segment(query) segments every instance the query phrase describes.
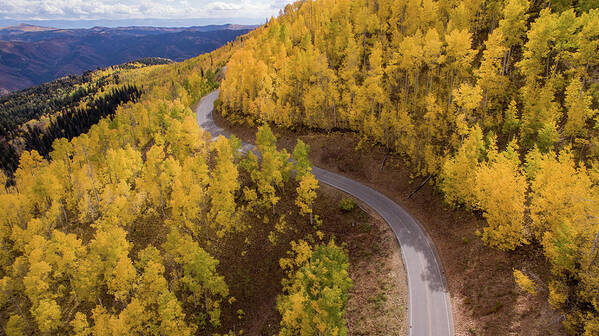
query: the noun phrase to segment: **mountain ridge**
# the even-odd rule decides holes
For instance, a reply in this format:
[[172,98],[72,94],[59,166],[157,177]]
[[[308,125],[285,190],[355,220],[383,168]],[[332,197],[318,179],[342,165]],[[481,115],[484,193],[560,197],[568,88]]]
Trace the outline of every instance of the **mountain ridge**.
[[169,27],[142,27],[138,26],[114,28],[98,27],[87,29],[61,29],[21,24],[0,29],[0,94],[33,86],[70,74],[79,74],[85,71],[128,62],[145,57],[159,57],[179,61],[214,50],[256,27],[231,24],[173,28]]

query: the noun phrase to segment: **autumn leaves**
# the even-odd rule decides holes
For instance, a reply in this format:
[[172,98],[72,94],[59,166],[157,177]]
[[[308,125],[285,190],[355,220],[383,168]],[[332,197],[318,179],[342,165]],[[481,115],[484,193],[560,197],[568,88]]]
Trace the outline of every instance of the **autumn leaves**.
[[550,302],[576,312],[568,315],[568,328],[574,333],[590,332],[597,323],[598,297],[589,294],[599,278],[596,237],[599,228],[597,161],[599,89],[596,74],[599,64],[599,9],[588,1],[543,3],[524,0],[488,1],[373,0],[345,1],[322,0],[301,2],[288,6],[283,17],[272,20],[249,37],[243,47],[234,52],[229,63],[230,71],[221,85],[221,111],[226,116],[237,120],[266,121],[290,128],[304,126],[321,130],[348,129],[357,132],[363,143],[379,143],[403,157],[414,175],[434,176],[449,204],[480,210],[489,225],[481,231],[481,238],[491,247],[510,251],[524,244],[539,244],[552,266],[555,279],[544,286],[550,289]]
[[[228,333],[234,326],[221,324],[238,318],[227,315],[236,299],[232,295],[231,278],[242,273],[221,267],[219,259],[234,255],[241,260],[253,242],[240,238],[241,250],[230,251],[227,244],[240,237],[251,237],[250,230],[265,233],[261,240],[284,251],[292,238],[288,233],[296,229],[286,219],[293,217],[292,223],[302,222],[313,231],[319,222],[313,211],[318,185],[311,172],[307,146],[300,142],[294,152],[295,165],[291,163],[289,153],[276,149],[276,138],[266,125],[258,131],[258,154],[241,155],[239,140],[220,137],[213,143],[207,133],[198,127],[189,105],[214,88],[212,63],[227,60],[231,45],[212,54],[177,64],[136,69],[121,74],[123,82],[143,84],[145,94],[138,103],[119,107],[113,118],[102,120],[87,133],[68,141],[62,138],[54,142],[50,160],[46,160],[35,151],[25,152],[13,180],[0,173],[0,302],[2,326],[7,335],[36,334],[113,335],[182,335]],[[319,257],[295,265],[299,272],[313,272],[311,267],[316,267],[323,277],[318,286],[302,283],[308,319],[301,325],[311,325],[315,307],[330,308],[325,301],[333,289],[338,301],[329,321],[317,325],[341,331],[348,283],[346,251],[332,243],[321,246],[322,233],[308,248],[334,255],[334,259]],[[276,212],[282,198],[291,199],[292,209]],[[322,295],[315,294],[313,287],[323,291]],[[327,260],[323,267],[318,264],[321,259]],[[255,222],[264,227],[257,231]],[[295,166],[295,180],[290,179]],[[248,265],[236,265],[245,270]]]

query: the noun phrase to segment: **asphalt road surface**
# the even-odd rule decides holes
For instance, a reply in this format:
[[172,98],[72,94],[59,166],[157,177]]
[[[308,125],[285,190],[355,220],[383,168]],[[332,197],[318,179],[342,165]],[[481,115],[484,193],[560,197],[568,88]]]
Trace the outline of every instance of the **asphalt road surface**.
[[[314,166],[312,172],[320,182],[327,184],[351,195],[365,203],[378,213],[390,226],[394,232],[401,247],[402,256],[408,279],[408,288],[409,336],[452,336],[454,332],[450,300],[440,261],[436,253],[432,242],[420,224],[410,214],[397,204],[381,193],[360,183],[340,175]],[[198,124],[215,138],[219,135],[227,136],[226,132],[215,124],[212,115],[214,103],[219,94],[219,89],[203,97],[197,108],[196,117]],[[243,151],[252,150],[255,146],[243,143]]]

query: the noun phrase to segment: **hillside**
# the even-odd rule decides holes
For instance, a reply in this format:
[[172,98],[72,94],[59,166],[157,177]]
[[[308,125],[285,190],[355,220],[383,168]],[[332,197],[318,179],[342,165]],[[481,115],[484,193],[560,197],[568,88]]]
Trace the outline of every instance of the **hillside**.
[[[221,89],[220,113],[236,124],[272,123],[281,127],[327,134],[337,131],[354,134],[357,148],[369,153],[379,145],[385,150],[380,168],[391,158],[402,166],[411,180],[430,181],[445,200],[428,206],[438,208],[449,206],[473,212],[485,223],[480,227],[475,219],[466,231],[476,235],[488,248],[497,250],[489,260],[511,260],[497,269],[516,264],[519,255],[534,260],[506,273],[532,301],[540,297],[563,314],[562,324],[570,334],[598,334],[599,226],[598,130],[599,92],[599,9],[596,1],[552,2],[518,0],[494,1],[343,1],[325,0],[298,2],[285,8],[285,14],[257,30],[231,58]],[[485,335],[521,332],[519,320],[509,325],[482,325]],[[483,311],[468,312],[481,322],[503,309],[500,302]],[[456,245],[453,249],[463,251],[468,238],[443,243]],[[381,187],[395,183],[391,177],[379,177]],[[450,259],[448,264],[467,268],[470,264]],[[350,172],[363,164],[345,162]],[[511,296],[512,292],[499,289],[500,297]],[[480,273],[473,276],[492,279],[492,274]],[[451,231],[451,225],[433,220]]]
[[80,335],[260,335],[331,334],[405,335],[408,329],[405,283],[399,247],[390,228],[353,200],[318,185],[311,171],[308,146],[298,141],[291,152],[277,149],[277,139],[267,125],[257,130],[257,153],[241,153],[238,138],[213,138],[199,127],[190,106],[218,86],[222,71],[233,50],[239,46],[243,38],[212,53],[181,62],[147,66],[136,62],[63,79],[13,94],[3,101],[7,111],[17,111],[14,121],[7,117],[9,126],[34,117],[23,124],[40,126],[40,147],[23,151],[14,175],[0,173],[0,324],[5,335],[59,334]]
[[251,26],[230,25],[180,28],[134,27],[112,28],[97,27],[89,29],[57,29],[24,25],[0,28],[0,93],[25,88],[53,80],[61,76],[81,74],[85,71],[123,63],[146,57],[159,57],[179,61],[214,50],[255,28]]
[[[153,65],[172,64],[170,60],[158,58],[146,58],[93,72],[89,71],[81,75],[71,75],[34,87],[11,93],[0,97],[0,168],[10,175],[16,170],[20,153],[26,150],[35,150],[44,157],[49,157],[54,140],[61,138],[70,139],[86,132],[103,117],[112,116],[120,104],[139,99],[142,90],[134,84],[122,85],[120,74]],[[213,77],[213,73],[207,73],[207,77]]]
[[[599,41],[599,3],[593,0],[557,1],[516,0],[307,0],[288,5],[281,16],[213,52],[178,63],[153,58],[72,76],[9,95],[1,100],[3,171],[0,175],[0,326],[7,335],[52,334],[97,335],[403,335],[432,329],[432,289],[451,305],[452,315],[443,309],[444,327],[458,335],[599,335]],[[344,182],[339,188],[362,200],[347,188],[349,179],[407,215],[389,221],[388,205],[376,210],[389,226],[364,205],[317,182],[320,177],[336,175]],[[5,30],[18,43],[46,43],[53,34],[78,35],[79,31],[62,32],[25,26]],[[134,27],[118,33],[132,40],[191,33],[176,30],[154,34],[151,28]],[[217,137],[198,127],[200,112],[209,115],[214,102],[214,128],[240,136]],[[405,295],[406,280],[424,287],[423,295]],[[398,247],[399,230],[422,234]],[[419,250],[401,262],[399,254],[419,245]],[[241,140],[256,144],[256,152],[244,152]],[[413,302],[423,303],[415,324]],[[434,279],[426,273],[431,269],[442,275]]]

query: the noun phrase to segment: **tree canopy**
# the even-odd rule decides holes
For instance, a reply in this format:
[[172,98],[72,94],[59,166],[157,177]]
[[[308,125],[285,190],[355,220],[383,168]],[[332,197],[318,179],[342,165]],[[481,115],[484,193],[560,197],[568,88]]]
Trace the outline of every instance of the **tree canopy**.
[[[228,72],[221,86],[221,111],[224,116],[238,121],[267,122],[290,128],[305,127],[326,132],[338,129],[354,131],[363,142],[381,145],[405,160],[413,176],[432,176],[449,204],[479,211],[489,224],[480,233],[485,243],[494,248],[511,251],[529,243],[540,247],[554,270],[550,301],[567,312],[566,327],[573,334],[596,333],[599,297],[596,290],[599,221],[598,194],[599,139],[598,122],[599,100],[599,5],[596,1],[557,1],[545,2],[522,0],[465,1],[367,0],[319,0],[297,2],[286,6],[284,12],[250,35],[241,48],[235,50],[228,64]],[[296,160],[302,157],[300,146]]]

